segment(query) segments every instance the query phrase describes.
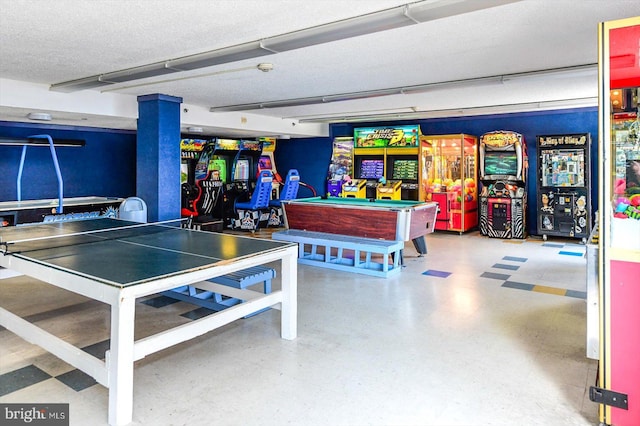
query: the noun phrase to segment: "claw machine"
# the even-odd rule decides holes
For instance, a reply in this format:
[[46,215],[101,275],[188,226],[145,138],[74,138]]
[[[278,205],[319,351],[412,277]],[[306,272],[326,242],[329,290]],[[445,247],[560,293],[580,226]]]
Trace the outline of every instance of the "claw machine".
[[537,193],[538,201],[537,224],[537,232],[546,241],[548,236],[557,236],[581,239],[585,244],[590,233],[591,227],[591,199],[590,194],[591,184],[589,155],[590,147],[590,133],[581,134],[545,135],[537,136],[538,170]]
[[[590,399],[599,404],[599,419],[602,424],[620,426],[640,426],[640,214],[640,123],[638,107],[638,93],[640,86],[640,17],[599,23],[599,181],[598,248],[598,276],[600,339],[598,384],[590,388]],[[624,108],[621,102],[627,100],[628,105]]]
[[420,140],[422,161],[421,190],[425,195],[419,198],[428,201],[434,201],[438,203],[439,209],[436,219],[435,230],[456,231],[462,233],[472,229],[478,226],[478,211],[477,164],[478,140],[476,136],[465,134],[452,134],[449,135],[422,136]]

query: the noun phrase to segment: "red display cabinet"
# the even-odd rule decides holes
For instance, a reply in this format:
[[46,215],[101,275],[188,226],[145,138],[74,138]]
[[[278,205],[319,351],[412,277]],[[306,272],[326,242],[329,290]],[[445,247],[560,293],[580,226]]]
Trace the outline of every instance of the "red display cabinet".
[[[600,184],[599,189],[598,302],[600,307],[599,366],[598,384],[590,389],[590,399],[599,404],[600,423],[608,425],[625,426],[640,425],[640,205],[640,122],[638,116],[638,92],[640,85],[640,16],[599,24],[599,168]],[[620,114],[624,114],[626,124],[622,123]]]

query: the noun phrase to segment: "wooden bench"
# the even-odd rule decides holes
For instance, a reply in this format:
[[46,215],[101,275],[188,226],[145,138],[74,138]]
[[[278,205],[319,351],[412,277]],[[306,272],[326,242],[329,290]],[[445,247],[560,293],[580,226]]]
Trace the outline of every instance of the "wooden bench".
[[[339,270],[382,277],[388,277],[401,271],[402,251],[404,247],[404,242],[357,237],[327,233],[290,229],[285,231],[273,232],[272,239],[299,243],[298,263]],[[373,259],[374,255],[382,256],[379,262]],[[317,249],[323,247],[322,253]]]
[[[223,296],[222,294],[196,288],[196,286],[189,285],[162,292],[164,296],[180,300],[213,310],[219,311],[242,302],[242,300],[237,298]],[[274,269],[263,266],[255,266],[225,275],[213,278],[207,281],[240,289],[244,289],[249,286],[263,282],[263,293],[267,294],[271,292],[271,281],[277,275]],[[255,315],[268,309],[267,308],[247,316],[248,317]]]

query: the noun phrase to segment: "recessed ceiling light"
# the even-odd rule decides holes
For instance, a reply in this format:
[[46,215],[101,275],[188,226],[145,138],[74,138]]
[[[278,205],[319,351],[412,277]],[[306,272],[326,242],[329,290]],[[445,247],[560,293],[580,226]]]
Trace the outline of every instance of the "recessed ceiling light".
[[27,115],[28,118],[32,120],[47,121],[51,121],[52,117],[51,115],[47,113],[36,112],[32,112]]
[[203,133],[203,131],[204,131],[202,127],[187,127],[187,131],[191,133]]

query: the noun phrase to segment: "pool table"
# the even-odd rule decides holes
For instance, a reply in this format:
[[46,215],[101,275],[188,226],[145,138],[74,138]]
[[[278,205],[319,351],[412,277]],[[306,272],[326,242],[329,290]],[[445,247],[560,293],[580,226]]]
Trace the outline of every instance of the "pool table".
[[315,197],[290,200],[282,202],[286,226],[290,229],[294,229],[387,240],[398,241],[405,241],[412,240],[416,248],[421,255],[426,253],[425,235],[433,232],[437,213],[437,203],[400,200],[390,200],[332,197]]

